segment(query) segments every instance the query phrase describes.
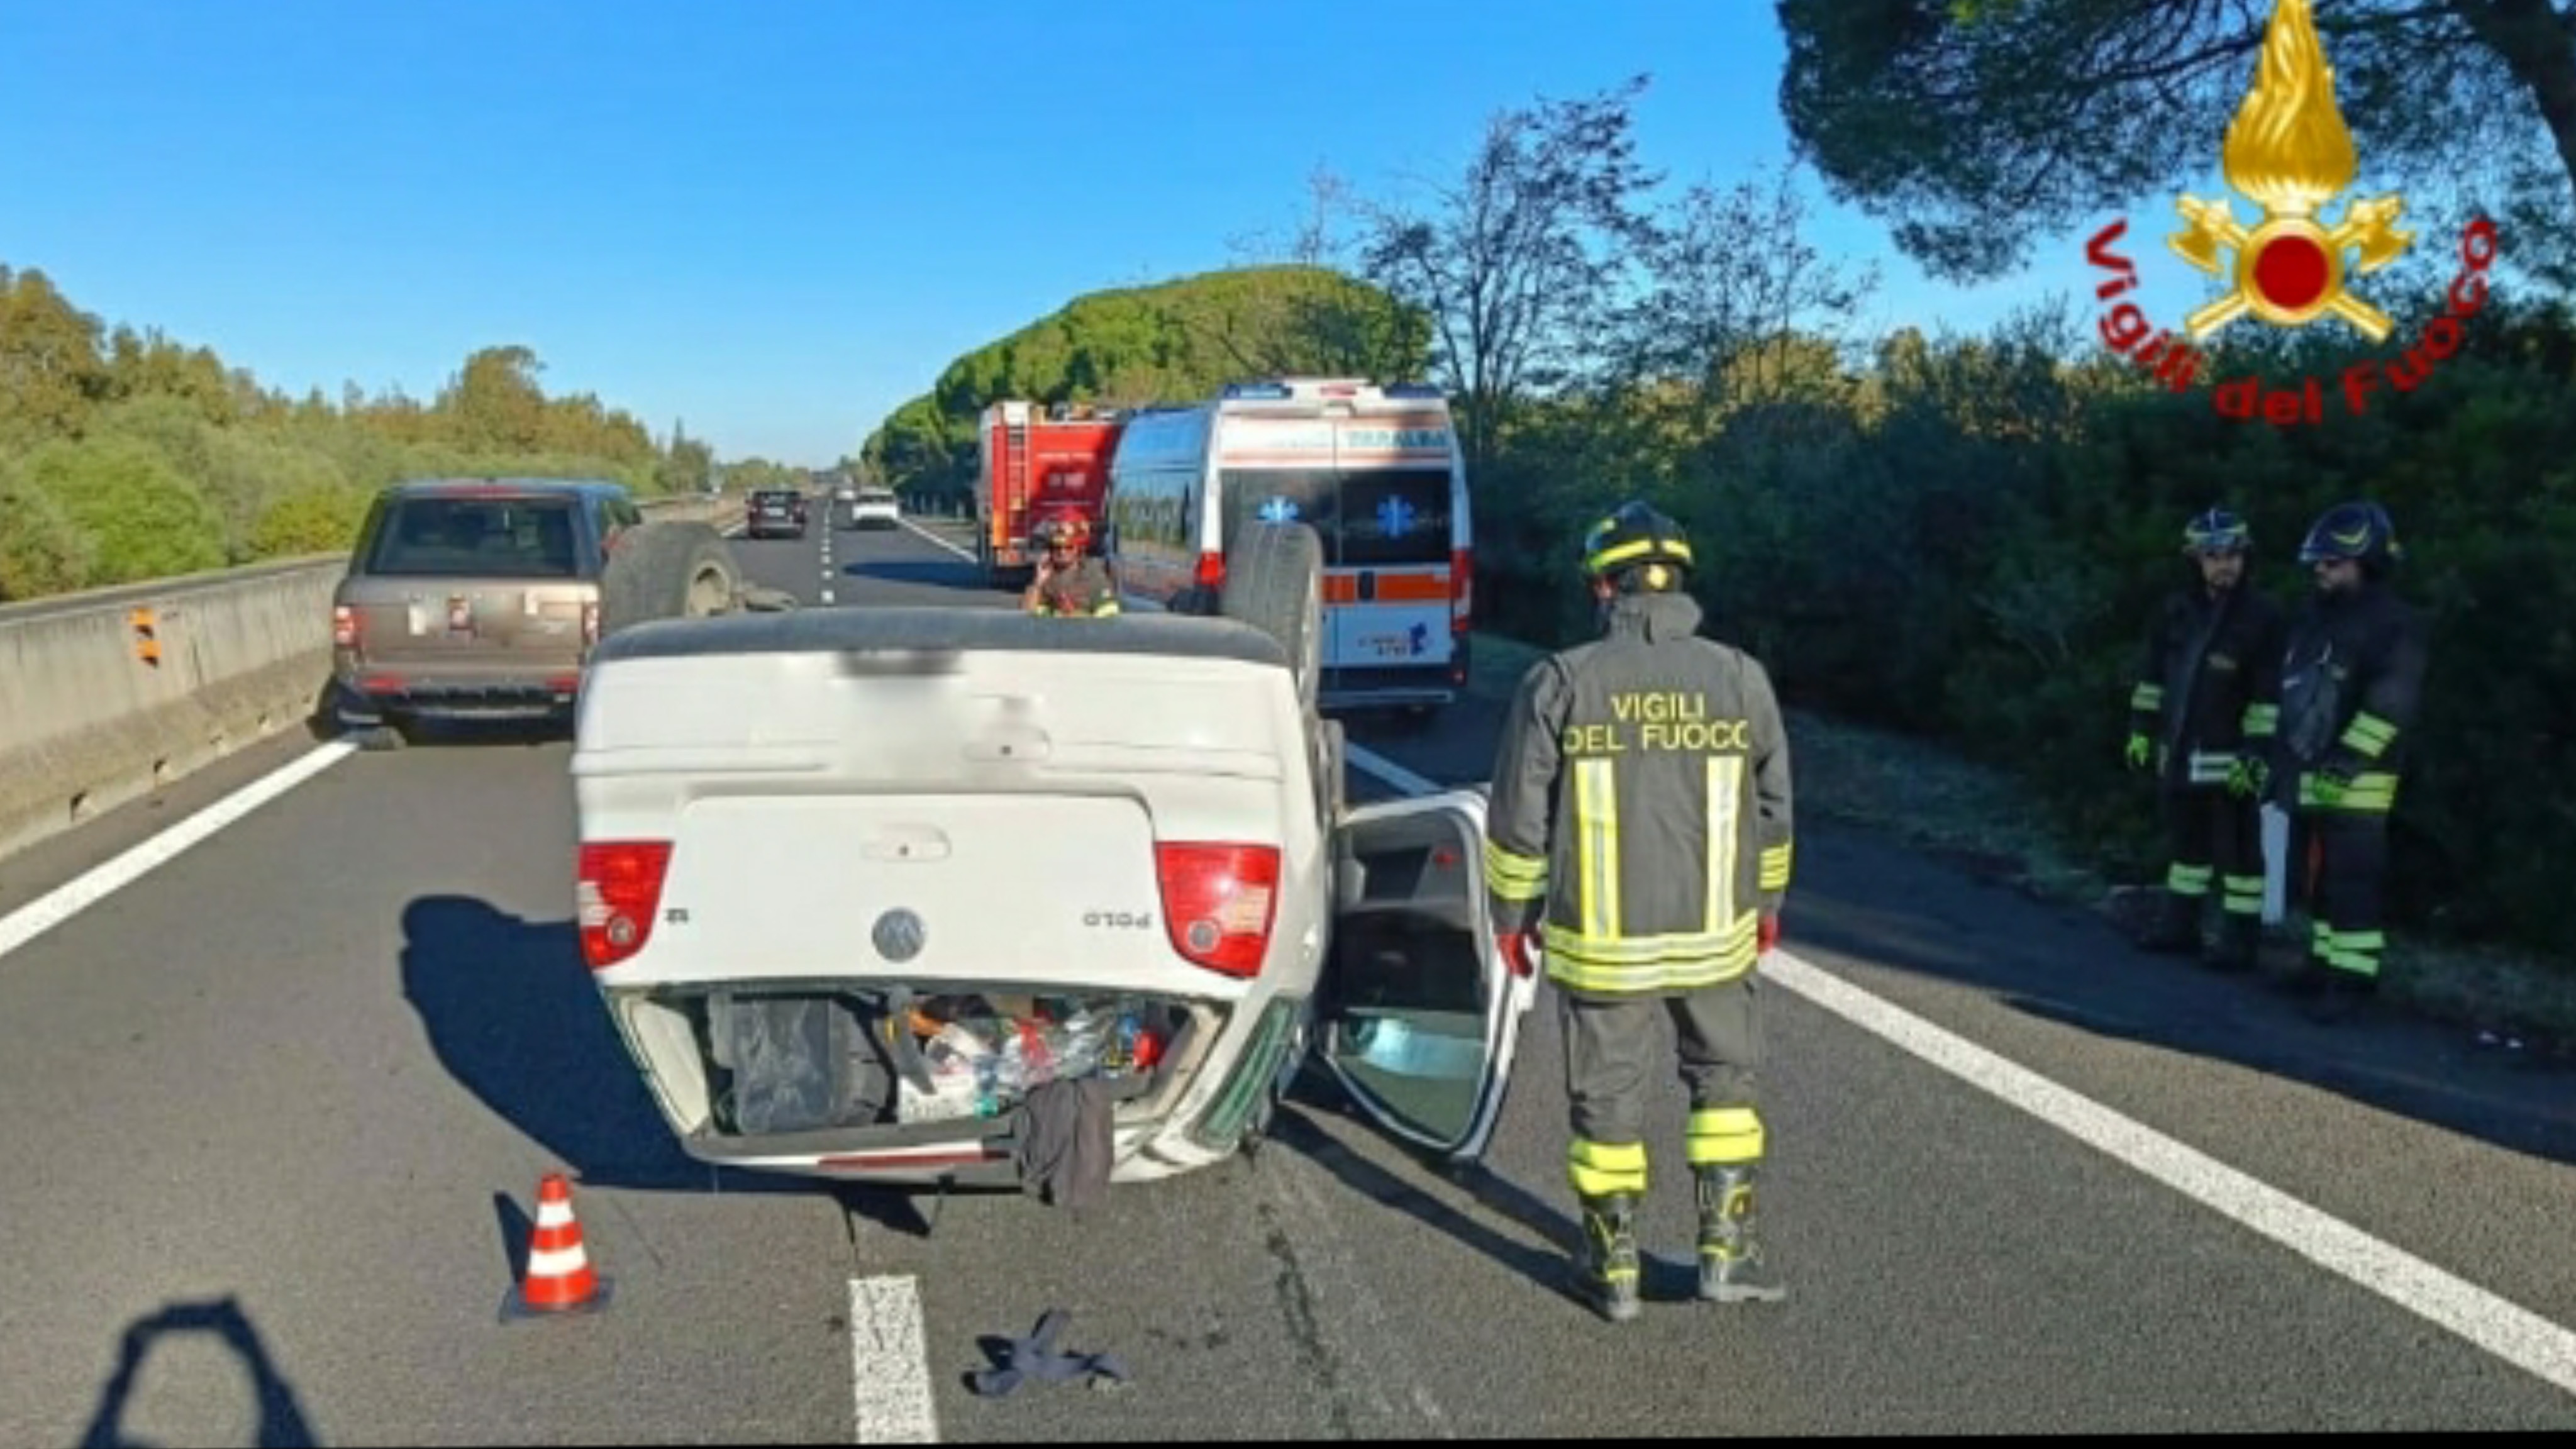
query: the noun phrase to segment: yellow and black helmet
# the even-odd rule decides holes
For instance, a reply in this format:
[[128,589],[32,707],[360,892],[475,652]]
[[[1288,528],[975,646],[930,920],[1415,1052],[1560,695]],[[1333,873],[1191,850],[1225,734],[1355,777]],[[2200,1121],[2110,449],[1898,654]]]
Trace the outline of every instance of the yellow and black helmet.
[[1667,588],[1679,583],[1679,577],[1665,577],[1668,572],[1685,573],[1695,567],[1692,549],[1680,526],[1670,517],[1642,501],[1630,501],[1589,528],[1583,540],[1583,571],[1588,579],[1616,578],[1638,568],[1648,570],[1641,579],[1648,588]]

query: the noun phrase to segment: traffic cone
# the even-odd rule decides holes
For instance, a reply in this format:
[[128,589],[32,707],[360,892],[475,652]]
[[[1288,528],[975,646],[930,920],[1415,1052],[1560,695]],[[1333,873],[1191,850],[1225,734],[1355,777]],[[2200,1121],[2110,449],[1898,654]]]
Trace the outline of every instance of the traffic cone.
[[547,1173],[540,1182],[536,1217],[523,1280],[514,1286],[503,1305],[504,1320],[597,1310],[608,1301],[612,1282],[592,1269],[586,1254],[581,1230],[574,1213],[568,1181],[561,1173]]

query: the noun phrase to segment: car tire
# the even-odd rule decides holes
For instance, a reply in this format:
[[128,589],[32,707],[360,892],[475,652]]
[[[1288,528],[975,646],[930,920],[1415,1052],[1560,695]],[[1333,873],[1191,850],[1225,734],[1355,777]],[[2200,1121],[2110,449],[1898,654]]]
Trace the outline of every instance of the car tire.
[[601,580],[601,630],[603,637],[647,621],[714,616],[738,611],[741,592],[740,569],[720,534],[705,522],[667,521],[646,524],[624,535]]
[[1229,555],[1217,609],[1221,616],[1251,625],[1274,638],[1286,652],[1302,710],[1312,724],[1320,724],[1318,704],[1322,653],[1321,580],[1323,553],[1320,537],[1306,524],[1261,522],[1247,528]]

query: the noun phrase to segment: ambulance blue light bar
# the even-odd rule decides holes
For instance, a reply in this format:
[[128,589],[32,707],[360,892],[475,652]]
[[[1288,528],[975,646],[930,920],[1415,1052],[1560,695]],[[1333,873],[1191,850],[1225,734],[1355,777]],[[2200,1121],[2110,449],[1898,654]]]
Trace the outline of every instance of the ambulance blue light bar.
[[1437,399],[1444,396],[1443,390],[1436,386],[1417,382],[1390,384],[1382,390],[1384,396],[1390,399]]
[[1255,383],[1229,383],[1223,388],[1222,398],[1229,400],[1247,400],[1280,401],[1291,400],[1294,395],[1293,390],[1287,386],[1274,382],[1259,382]]

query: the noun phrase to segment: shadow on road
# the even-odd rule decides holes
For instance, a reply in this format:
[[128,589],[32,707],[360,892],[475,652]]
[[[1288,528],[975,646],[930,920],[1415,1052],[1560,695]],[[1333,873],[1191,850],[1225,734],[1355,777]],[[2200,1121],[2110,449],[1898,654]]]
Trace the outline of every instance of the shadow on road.
[[[145,1449],[156,1441],[127,1437],[125,1419],[148,1355],[162,1340],[178,1334],[211,1334],[240,1360],[258,1407],[254,1442],[261,1449],[319,1444],[290,1383],[285,1380],[235,1297],[208,1302],[171,1302],[156,1314],[130,1323],[123,1335],[116,1368],[101,1389],[99,1403],[81,1443],[83,1449]],[[201,1426],[182,1435],[189,1443],[216,1443]]]
[[[1344,1145],[1316,1119],[1332,1110],[1324,1104],[1334,1090],[1303,1076],[1273,1117],[1268,1132],[1272,1145],[1293,1150],[1322,1167],[1353,1193],[1405,1214],[1439,1230],[1513,1274],[1550,1288],[1571,1303],[1582,1303],[1571,1269],[1571,1255],[1581,1244],[1576,1222],[1541,1198],[1480,1164],[1458,1166],[1432,1163],[1409,1153],[1410,1160],[1469,1193],[1483,1210],[1524,1229],[1550,1246],[1537,1248],[1453,1208],[1395,1172]],[[1644,1255],[1643,1295],[1657,1301],[1689,1298],[1696,1290],[1696,1267],[1649,1254]]]
[[530,923],[467,896],[424,896],[404,908],[403,988],[441,1064],[486,1106],[563,1162],[583,1186],[673,1191],[814,1192],[820,1187],[799,1179],[708,1167],[689,1158],[677,1145],[612,1027],[580,954],[576,928],[570,920]]
[[908,559],[864,560],[845,565],[842,571],[846,576],[900,584],[938,587],[983,594],[1001,592],[983,585],[973,563],[960,559],[912,558]]

